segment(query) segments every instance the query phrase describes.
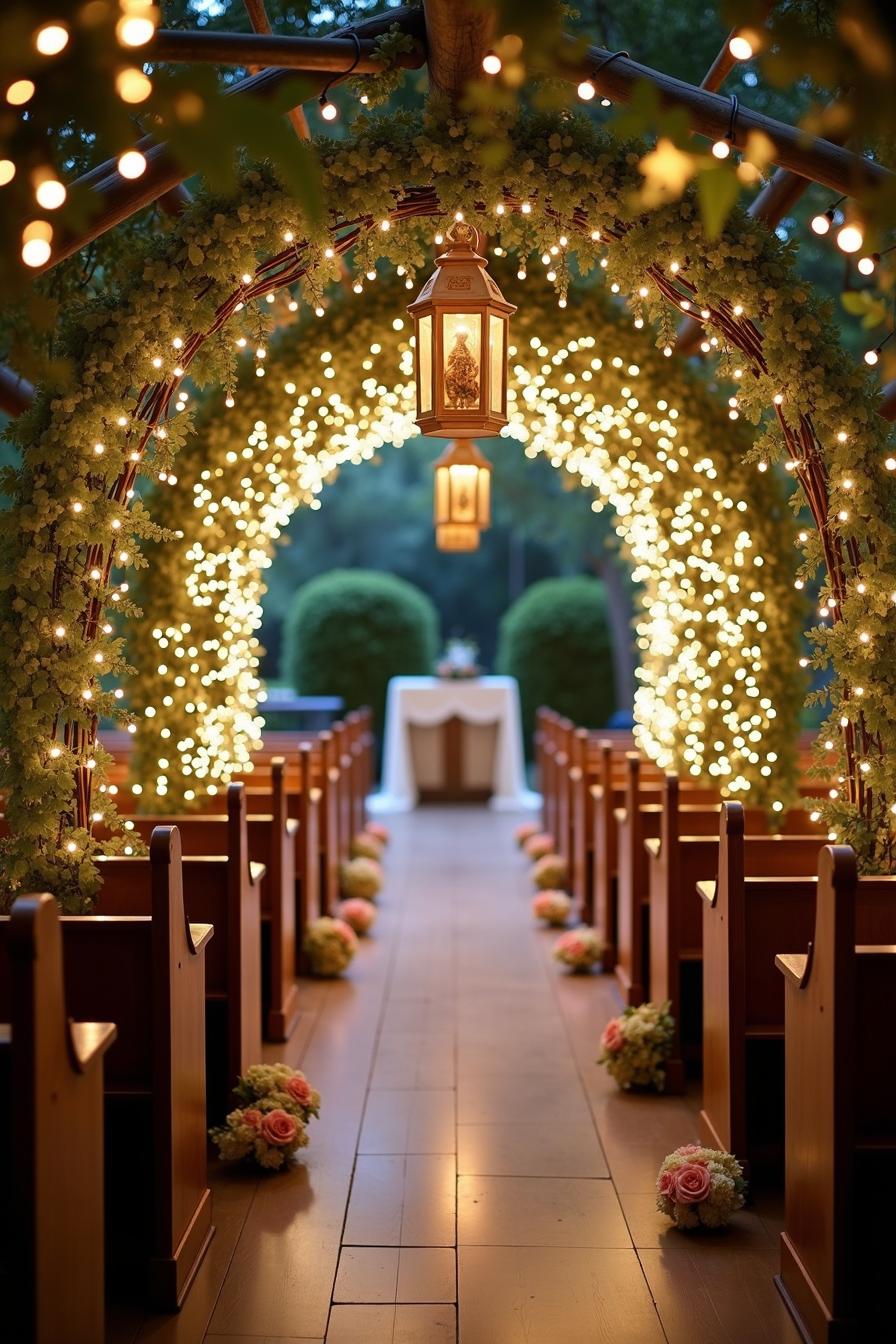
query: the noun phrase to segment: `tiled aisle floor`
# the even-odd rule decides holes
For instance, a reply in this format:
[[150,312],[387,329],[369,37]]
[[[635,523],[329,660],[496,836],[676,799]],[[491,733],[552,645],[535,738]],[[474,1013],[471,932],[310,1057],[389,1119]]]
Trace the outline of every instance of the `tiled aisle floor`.
[[533,929],[525,864],[511,845],[514,818],[479,809],[424,809],[394,822],[377,938],[363,947],[347,980],[307,987],[307,1013],[289,1045],[265,1048],[267,1056],[301,1064],[324,1098],[304,1164],[289,1173],[260,1180],[232,1170],[215,1175],[217,1237],[181,1317],[155,1318],[114,1338],[199,1343],[238,1344],[453,1344],[520,1344],[799,1344],[770,1279],[777,1260],[775,1219],[749,1211],[727,1236],[690,1240],[670,1230],[654,1210],[652,1189],[659,1160],[671,1148],[696,1137],[692,1100],[620,1095],[594,1062],[599,1031],[618,1005],[608,977],[568,978],[549,960],[554,934]]

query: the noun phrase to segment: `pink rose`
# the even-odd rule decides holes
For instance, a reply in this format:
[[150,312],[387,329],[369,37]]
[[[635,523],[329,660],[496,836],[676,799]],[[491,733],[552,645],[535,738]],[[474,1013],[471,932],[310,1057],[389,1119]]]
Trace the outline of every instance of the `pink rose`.
[[660,1195],[671,1198],[673,1185],[672,1171],[662,1171],[657,1181],[657,1190]]
[[243,1122],[255,1129],[259,1129],[261,1124],[262,1118],[261,1112],[254,1108],[244,1110],[242,1117]]
[[298,1133],[297,1121],[285,1111],[278,1108],[264,1115],[261,1120],[260,1132],[263,1139],[271,1145],[286,1147],[294,1141]]
[[605,1028],[601,1037],[601,1043],[605,1051],[614,1054],[621,1050],[624,1044],[624,1035],[617,1019],[612,1019]]
[[357,944],[357,939],[355,934],[351,927],[344,921],[338,918],[332,920],[333,928],[333,932],[343,940],[348,946],[355,947]]
[[691,1156],[699,1151],[700,1151],[701,1145],[697,1144],[687,1144],[679,1147],[675,1150],[676,1155],[685,1156]]
[[584,944],[580,939],[573,936],[569,938],[565,944],[565,950],[567,954],[576,958],[580,958],[586,955],[586,949]]
[[711,1185],[711,1176],[707,1167],[703,1164],[688,1162],[679,1167],[672,1172],[672,1197],[678,1203],[687,1205],[700,1203],[709,1196]]
[[301,1106],[308,1106],[312,1099],[312,1090],[306,1079],[299,1076],[289,1078],[284,1089],[289,1096]]

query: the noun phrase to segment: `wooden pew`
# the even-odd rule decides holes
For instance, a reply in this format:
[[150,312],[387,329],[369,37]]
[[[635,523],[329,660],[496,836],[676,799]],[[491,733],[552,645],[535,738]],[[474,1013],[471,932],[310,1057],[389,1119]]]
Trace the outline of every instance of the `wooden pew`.
[[[696,884],[712,878],[718,870],[719,830],[719,806],[687,809],[680,804],[679,780],[673,775],[667,776],[661,813],[659,838],[644,843],[649,859],[648,892],[649,945],[649,997],[656,1001],[670,1000],[676,1025],[672,1054],[666,1068],[667,1090],[683,1091],[686,1061],[699,1066],[702,1040],[702,960],[703,904]],[[766,814],[759,809],[745,809],[745,874],[752,876],[801,876],[812,869],[821,837],[812,831],[806,813],[798,808],[781,820],[785,833],[768,836]],[[793,833],[797,825],[804,828],[802,835]]]
[[[811,939],[815,921],[816,873],[822,836],[807,840],[802,857],[788,840],[786,862],[791,873],[800,866],[804,875],[746,875],[745,813],[741,803],[725,802],[721,807],[717,880],[697,883],[703,903],[703,1102],[700,1118],[700,1137],[707,1146],[733,1152],[749,1162],[752,1172],[772,1162],[777,1168],[783,1154],[784,1120],[784,984],[775,967],[776,951],[799,952]],[[757,860],[753,853],[748,861],[755,867]]]
[[[232,1107],[232,1090],[238,1076],[252,1063],[261,1062],[261,930],[259,865],[252,869],[249,858],[245,792],[241,783],[228,785],[228,814],[226,818],[198,816],[186,819],[177,839],[180,849],[187,845],[193,852],[183,857],[183,881],[187,917],[193,922],[214,925],[216,935],[207,955],[205,979],[206,1027],[205,1033],[206,1095],[209,1121],[218,1124]],[[145,859],[116,857],[99,859],[103,883],[96,909],[98,914],[149,915],[154,897],[146,877]],[[134,817],[136,831],[158,830],[157,819]]]
[[891,1028],[896,1008],[896,878],[857,878],[855,855],[848,846],[826,846],[820,856],[814,933],[807,953],[779,955],[777,965],[784,978],[786,1038],[786,1209],[778,1286],[805,1339],[815,1344],[874,1344],[893,1336],[892,1295],[893,1202],[896,1197],[896,1036]]
[[18,1344],[96,1344],[104,1338],[103,1056],[115,1039],[116,1027],[109,1023],[71,1021],[66,1003],[60,926],[55,899],[47,894],[20,897],[14,904],[9,924],[7,956],[0,969],[11,1022],[0,1029],[0,1204],[4,1210],[0,1242],[4,1326]]
[[[277,1042],[287,1040],[299,1014],[299,998],[296,980],[296,844],[299,822],[289,817],[283,759],[272,761],[269,788],[250,794],[242,782],[229,785],[225,798],[211,798],[203,811],[185,815],[140,814],[129,818],[129,824],[145,841],[156,825],[178,825],[185,856],[229,856],[238,880],[231,890],[234,903],[238,895],[241,913],[244,909],[244,887],[260,886],[261,954],[260,992],[266,1037]],[[257,977],[251,969],[255,958],[253,937],[246,945],[241,980],[253,984]],[[224,949],[223,915],[214,921],[219,930],[219,949]],[[257,896],[250,892],[247,900],[254,905]],[[236,907],[227,916],[229,923]],[[227,811],[219,811],[223,801]]]
[[[213,1235],[211,1197],[208,1187],[204,1054],[205,955],[214,934],[210,924],[187,923],[184,907],[179,837],[176,828],[158,828],[151,838],[149,860],[106,860],[132,865],[132,881],[151,889],[151,915],[63,916],[61,923],[67,1012],[80,1021],[114,1020],[118,1036],[105,1055],[105,1186],[107,1275],[110,1286],[146,1289],[155,1308],[171,1311],[181,1306]],[[9,943],[12,916],[0,917],[0,961]],[[0,1017],[9,1020],[8,985],[0,980]]]

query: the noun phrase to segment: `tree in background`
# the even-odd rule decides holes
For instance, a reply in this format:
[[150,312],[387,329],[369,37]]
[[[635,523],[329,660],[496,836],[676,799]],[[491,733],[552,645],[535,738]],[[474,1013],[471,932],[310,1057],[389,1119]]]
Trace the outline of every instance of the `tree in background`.
[[437,614],[429,598],[411,584],[390,574],[359,570],[336,570],[311,580],[296,594],[288,616],[283,671],[300,695],[341,695],[347,710],[370,704],[378,730],[382,730],[387,684],[394,675],[430,674],[437,652]]
[[518,679],[524,730],[527,742],[531,741],[537,707],[548,705],[581,726],[602,727],[616,706],[611,644],[604,585],[593,578],[577,577],[544,580],[535,584],[511,606],[501,621],[498,656],[498,670]]

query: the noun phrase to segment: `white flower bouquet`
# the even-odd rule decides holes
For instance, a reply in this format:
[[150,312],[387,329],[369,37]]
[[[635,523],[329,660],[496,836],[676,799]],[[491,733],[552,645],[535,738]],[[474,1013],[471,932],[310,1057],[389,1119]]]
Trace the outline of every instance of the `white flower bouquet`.
[[601,961],[606,947],[593,928],[583,925],[562,934],[555,944],[553,950],[553,957],[574,972],[588,972],[592,966]]
[[383,871],[379,863],[373,858],[362,856],[357,856],[342,864],[340,870],[340,888],[344,898],[358,898],[374,902],[383,884]]
[[312,973],[324,977],[334,977],[340,975],[350,964],[357,949],[358,941],[354,930],[342,919],[323,916],[310,923],[304,941],[304,948]]
[[659,1004],[648,1002],[636,1007],[627,1007],[621,1015],[610,1020],[601,1036],[601,1054],[598,1060],[624,1091],[635,1086],[662,1089],[665,1082],[665,1063],[669,1056],[674,1032],[674,1020],[670,1013],[670,1002]]
[[238,1080],[234,1092],[243,1105],[229,1113],[224,1124],[209,1131],[223,1161],[248,1161],[268,1170],[282,1169],[297,1151],[308,1144],[307,1124],[320,1111],[320,1096],[311,1086],[303,1073],[278,1062],[272,1065],[253,1065]]
[[561,890],[548,890],[541,891],[533,898],[532,909],[534,916],[552,927],[562,927],[566,922],[572,909],[573,903],[569,895]]
[[744,1207],[747,1185],[740,1162],[730,1153],[691,1144],[680,1147],[663,1160],[656,1183],[658,1210],[670,1218],[681,1230],[693,1230],[700,1227],[716,1229],[726,1226],[735,1212]]
[[532,870],[532,876],[536,886],[543,890],[563,888],[567,884],[569,875],[567,862],[562,856],[556,853],[549,853],[538,859]]

